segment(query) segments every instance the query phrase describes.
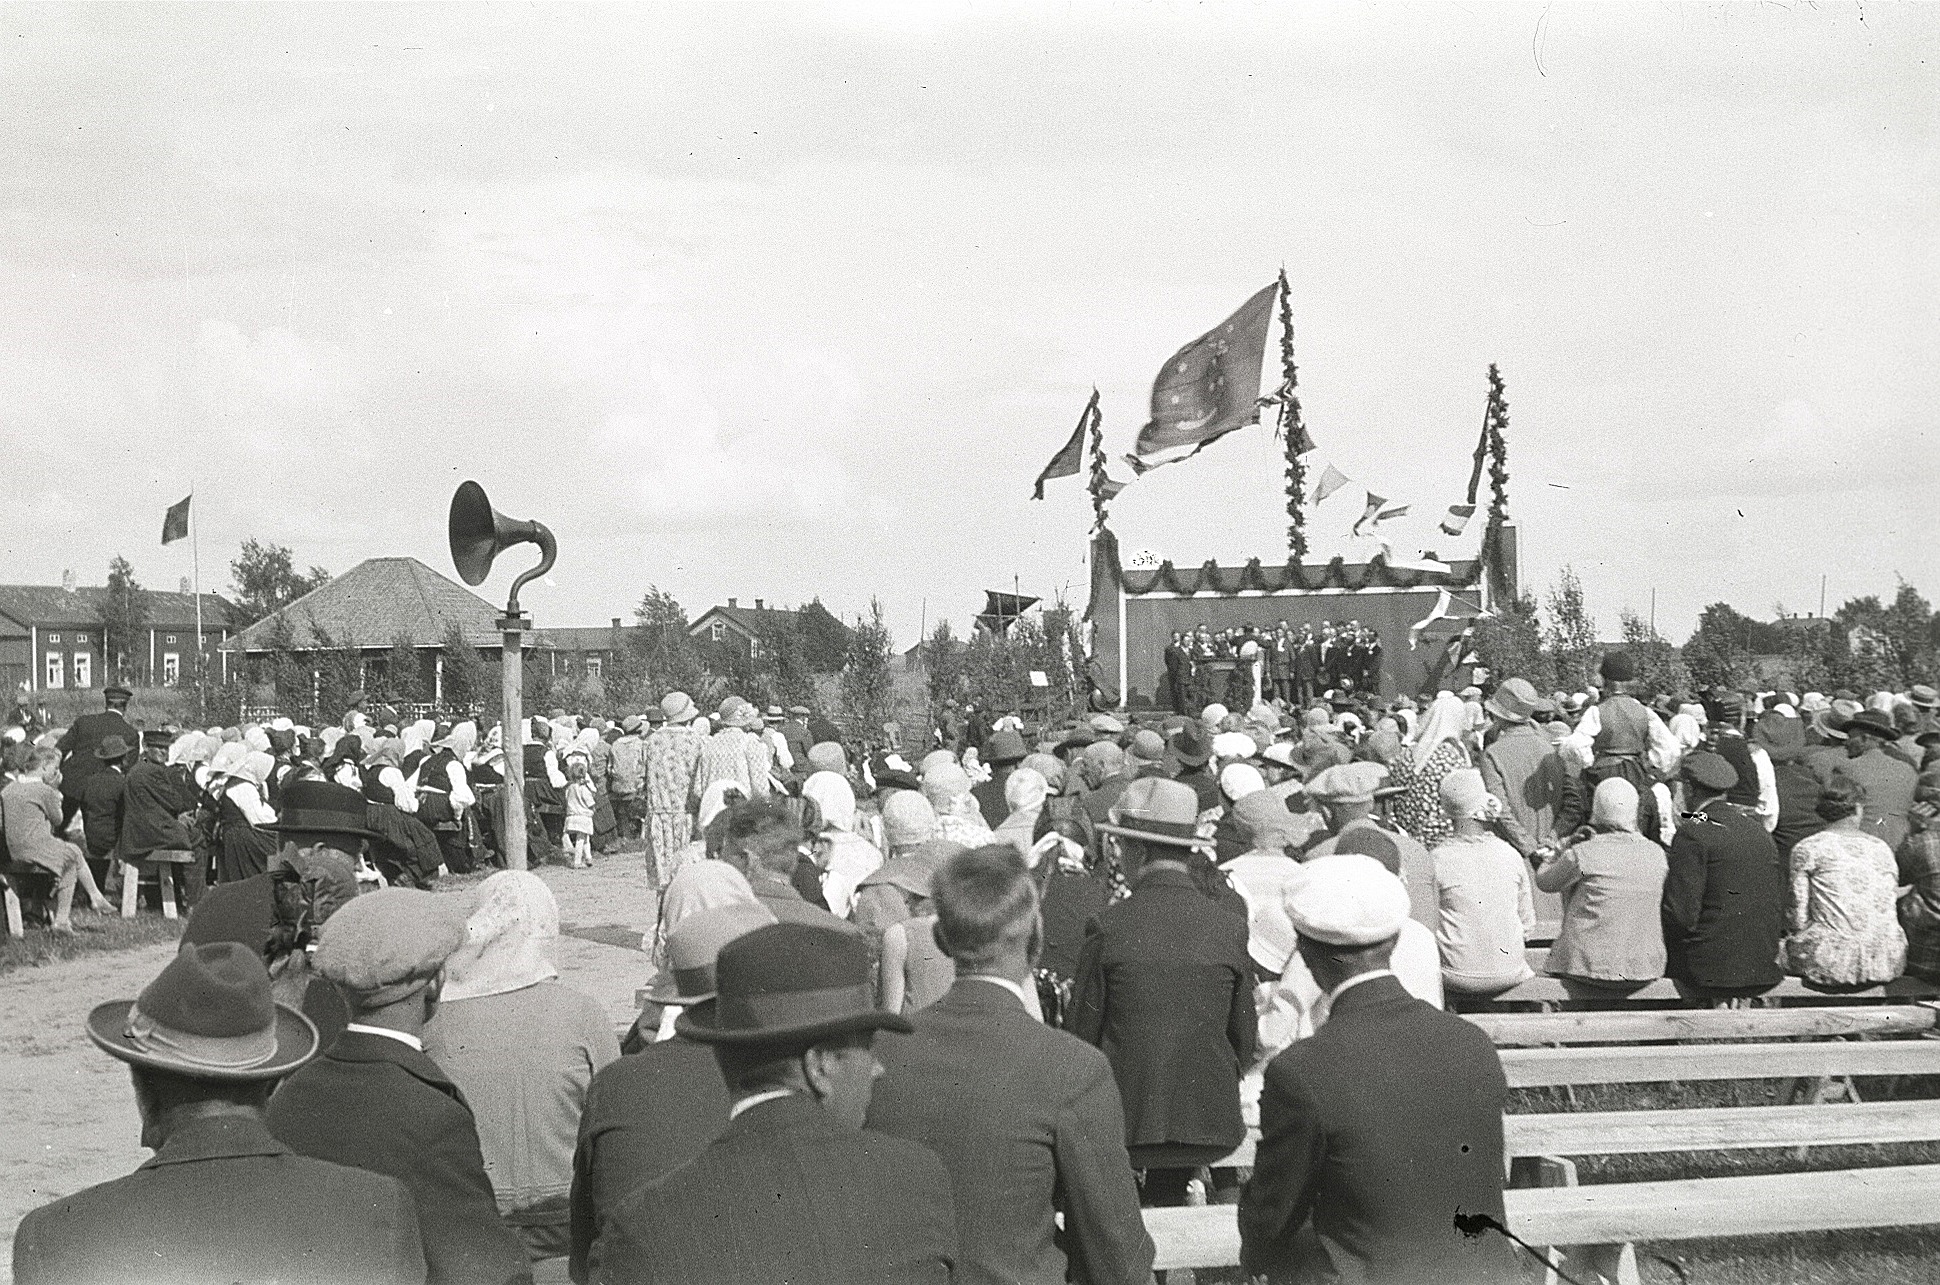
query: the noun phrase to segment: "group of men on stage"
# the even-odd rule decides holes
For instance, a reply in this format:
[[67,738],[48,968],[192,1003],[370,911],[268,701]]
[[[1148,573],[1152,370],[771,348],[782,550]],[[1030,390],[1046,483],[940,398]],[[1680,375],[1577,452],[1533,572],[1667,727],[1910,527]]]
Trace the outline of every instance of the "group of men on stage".
[[[1195,630],[1175,632],[1164,654],[1165,688],[1169,704],[1178,713],[1192,713],[1214,701],[1245,709],[1255,702],[1280,699],[1300,707],[1329,690],[1364,692],[1379,691],[1383,648],[1378,631],[1353,619],[1337,626],[1332,620],[1294,629],[1283,619],[1269,629],[1250,624],[1214,631],[1203,621]],[[1237,661],[1222,684],[1210,676],[1217,671],[1207,663],[1221,660]]]

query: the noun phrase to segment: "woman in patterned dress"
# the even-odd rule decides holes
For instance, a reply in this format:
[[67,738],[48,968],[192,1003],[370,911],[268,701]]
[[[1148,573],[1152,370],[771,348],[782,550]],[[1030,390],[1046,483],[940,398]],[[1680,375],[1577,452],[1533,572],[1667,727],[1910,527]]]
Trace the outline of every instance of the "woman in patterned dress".
[[1468,713],[1462,701],[1450,691],[1439,692],[1423,720],[1416,743],[1392,762],[1390,785],[1399,789],[1391,805],[1392,819],[1429,849],[1454,835],[1454,828],[1441,804],[1440,783],[1450,772],[1471,766],[1463,741],[1468,725]]
[[1908,945],[1896,913],[1898,874],[1895,856],[1882,840],[1860,829],[1864,816],[1863,788],[1844,776],[1834,776],[1821,793],[1818,810],[1826,828],[1799,841],[1791,852],[1791,934],[1783,945],[1788,970],[1821,987],[1862,987],[1893,980],[1903,973]]

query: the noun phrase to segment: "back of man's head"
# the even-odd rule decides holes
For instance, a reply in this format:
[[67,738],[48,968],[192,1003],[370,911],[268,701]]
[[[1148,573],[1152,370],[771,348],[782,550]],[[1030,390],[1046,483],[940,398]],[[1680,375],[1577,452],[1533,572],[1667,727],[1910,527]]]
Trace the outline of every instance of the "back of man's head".
[[733,808],[727,826],[726,846],[744,854],[747,866],[786,877],[793,872],[799,860],[803,833],[800,823],[778,799],[766,798],[738,804]]
[[992,844],[955,855],[933,876],[931,896],[937,919],[934,931],[939,946],[954,960],[960,973],[993,970],[1022,953],[1027,957],[1038,920],[1038,894],[1030,873],[1010,844]]

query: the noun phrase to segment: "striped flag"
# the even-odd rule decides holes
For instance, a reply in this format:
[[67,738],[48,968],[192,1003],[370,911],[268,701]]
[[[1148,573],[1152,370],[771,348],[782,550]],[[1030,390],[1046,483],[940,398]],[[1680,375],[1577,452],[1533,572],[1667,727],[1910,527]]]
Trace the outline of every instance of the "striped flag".
[[1476,506],[1472,503],[1450,505],[1447,515],[1440,524],[1440,530],[1451,536],[1461,536],[1469,519],[1473,516]]

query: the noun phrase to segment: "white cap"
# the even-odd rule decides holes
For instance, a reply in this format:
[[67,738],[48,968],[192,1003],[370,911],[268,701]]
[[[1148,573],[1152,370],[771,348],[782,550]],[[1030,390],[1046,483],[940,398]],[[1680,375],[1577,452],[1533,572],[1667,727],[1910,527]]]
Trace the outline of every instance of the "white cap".
[[1229,710],[1222,704],[1215,702],[1204,707],[1201,712],[1200,717],[1202,721],[1209,725],[1215,725],[1229,715]]
[[1396,937],[1409,914],[1409,896],[1400,879],[1374,858],[1358,854],[1331,854],[1302,864],[1285,886],[1284,901],[1287,917],[1301,936],[1332,945],[1367,946]]
[[1251,736],[1241,732],[1226,732],[1217,734],[1212,741],[1212,750],[1214,757],[1219,759],[1240,760],[1254,757],[1258,751],[1258,746]]
[[1219,774],[1219,786],[1228,798],[1234,802],[1265,789],[1265,782],[1258,770],[1247,763],[1236,762],[1227,765]]

